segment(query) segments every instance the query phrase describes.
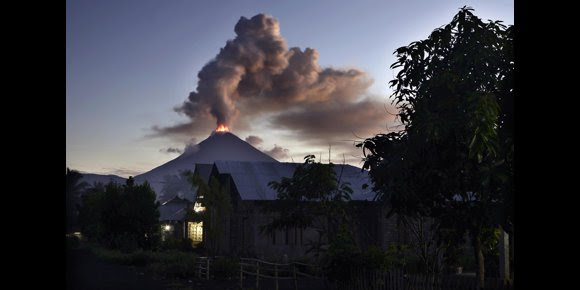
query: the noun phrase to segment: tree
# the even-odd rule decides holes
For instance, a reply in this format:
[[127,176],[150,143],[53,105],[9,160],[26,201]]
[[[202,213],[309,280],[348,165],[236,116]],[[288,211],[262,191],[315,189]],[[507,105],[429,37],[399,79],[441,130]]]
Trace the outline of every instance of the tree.
[[196,201],[206,210],[197,213],[193,209],[189,208],[186,216],[187,220],[198,222],[203,222],[204,232],[204,246],[211,254],[220,254],[222,244],[221,242],[224,238],[225,233],[226,221],[228,219],[232,209],[232,201],[231,201],[229,184],[220,184],[219,180],[215,177],[211,176],[208,184],[196,173],[194,174],[190,171],[185,173],[192,186],[197,188],[197,192]]
[[268,224],[263,227],[263,232],[272,233],[276,230],[284,230],[295,227],[304,229],[309,227],[318,230],[320,240],[311,242],[309,251],[315,251],[316,256],[327,250],[329,246],[329,242],[334,241],[337,235],[342,235],[342,240],[353,240],[348,225],[350,218],[347,207],[352,191],[350,184],[341,182],[341,175],[337,176],[332,163],[328,164],[316,163],[314,155],[309,155],[304,158],[305,162],[297,167],[291,178],[284,177],[279,181],[269,181],[269,186],[278,192],[277,199],[274,203],[265,206],[265,210],[274,214],[275,218]]
[[364,167],[369,169],[375,190],[381,193],[380,200],[388,202],[396,213],[414,217],[424,216],[439,219],[442,228],[453,229],[453,235],[446,235],[447,238],[458,239],[468,234],[473,244],[478,267],[477,276],[482,288],[485,274],[483,250],[481,238],[483,230],[500,225],[509,232],[513,230],[513,75],[514,69],[513,44],[514,26],[507,27],[499,21],[483,22],[471,12],[471,8],[463,7],[448,25],[434,30],[426,40],[417,41],[396,50],[397,60],[390,68],[401,68],[394,80],[390,81],[390,86],[394,88],[393,101],[399,110],[398,117],[405,128],[401,131],[377,135],[358,144],[365,155]]
[[91,193],[83,197],[83,205],[81,209],[81,228],[84,234],[88,239],[99,242],[109,247],[130,251],[139,248],[150,249],[158,243],[160,229],[158,203],[154,192],[146,181],[143,185],[134,185],[134,179],[130,177],[125,185],[118,185],[111,182],[104,187],[104,191],[98,192],[99,187],[94,187]]
[[86,182],[80,182],[83,176],[78,171],[67,168],[66,169],[66,231],[69,232],[73,230],[77,226],[78,214],[78,208],[80,201],[80,196],[85,187],[88,185]]

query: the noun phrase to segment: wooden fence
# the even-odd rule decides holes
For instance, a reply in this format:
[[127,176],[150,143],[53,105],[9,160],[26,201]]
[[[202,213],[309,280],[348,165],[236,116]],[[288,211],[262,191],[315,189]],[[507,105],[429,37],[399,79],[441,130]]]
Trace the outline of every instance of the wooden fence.
[[211,258],[207,257],[197,257],[195,260],[195,274],[196,278],[204,279],[209,280],[210,278],[210,266]]
[[[477,281],[475,276],[449,275],[440,275],[436,276],[422,275],[408,275],[399,270],[395,270],[387,272],[358,270],[352,276],[352,278],[342,282],[334,282],[329,284],[329,288],[335,290],[425,290],[477,290]],[[513,289],[513,287],[504,284],[503,280],[499,278],[485,278],[485,289],[494,290],[504,290]]]
[[243,280],[245,279],[244,274],[247,275],[255,276],[256,285],[256,289],[259,289],[260,282],[260,278],[273,279],[275,283],[275,289],[279,290],[279,280],[293,280],[294,284],[294,289],[298,289],[298,279],[304,277],[317,279],[321,278],[320,272],[316,266],[297,262],[287,263],[274,263],[252,258],[240,258],[240,287],[243,288]]

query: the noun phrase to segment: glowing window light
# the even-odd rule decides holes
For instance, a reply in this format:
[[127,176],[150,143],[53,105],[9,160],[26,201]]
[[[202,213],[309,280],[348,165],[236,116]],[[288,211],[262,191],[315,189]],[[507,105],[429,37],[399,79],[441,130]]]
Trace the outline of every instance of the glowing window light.
[[201,204],[197,202],[194,205],[194,211],[197,212],[201,212],[205,210],[205,207],[201,206]]

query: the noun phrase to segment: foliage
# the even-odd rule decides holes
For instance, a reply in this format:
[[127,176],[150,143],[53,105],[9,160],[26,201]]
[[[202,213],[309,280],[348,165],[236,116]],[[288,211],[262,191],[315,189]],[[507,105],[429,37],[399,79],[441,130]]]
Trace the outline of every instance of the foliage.
[[160,248],[163,250],[177,250],[186,252],[188,251],[192,251],[193,249],[192,244],[192,240],[188,238],[178,238],[172,235],[168,235],[162,243]]
[[213,176],[209,179],[209,184],[205,183],[199,175],[188,172],[187,175],[189,180],[193,186],[198,187],[196,201],[207,210],[197,213],[190,208],[186,215],[187,220],[198,222],[202,220],[204,229],[204,240],[206,241],[203,245],[212,253],[219,253],[220,249],[220,241],[223,237],[226,220],[228,218],[232,208],[232,203],[230,193],[229,183],[221,185],[218,179]]
[[85,182],[80,182],[83,176],[77,171],[66,168],[66,233],[73,231],[77,225],[78,221],[78,208],[80,204],[81,198],[81,194],[84,189],[88,184]]
[[134,266],[144,266],[158,275],[169,278],[188,278],[194,276],[196,254],[172,250],[155,252],[150,250],[140,250],[130,253],[126,253],[119,250],[113,250],[96,246],[91,248],[92,252],[97,256],[110,262],[118,264]]
[[303,164],[297,166],[291,178],[284,177],[279,181],[269,181],[269,186],[278,192],[277,201],[264,205],[264,211],[275,214],[273,220],[268,224],[262,227],[263,232],[271,233],[277,230],[284,230],[288,228],[314,228],[319,234],[320,240],[307,242],[309,246],[308,252],[312,251],[318,256],[328,248],[329,242],[338,241],[338,233],[352,235],[346,225],[351,222],[347,206],[352,190],[349,183],[341,182],[341,174],[337,176],[332,163],[328,164],[316,163],[314,155],[307,155]]
[[[396,50],[397,60],[390,68],[400,68],[396,78],[389,83],[394,88],[393,101],[399,110],[398,117],[404,127],[402,131],[376,135],[357,145],[362,148],[365,155],[365,168],[369,168],[375,191],[380,193],[380,200],[388,202],[396,213],[413,217],[420,216],[436,218],[442,223],[441,227],[454,232],[443,236],[456,242],[469,233],[477,252],[481,253],[481,233],[483,228],[499,225],[510,232],[513,221],[513,76],[514,69],[513,44],[514,26],[507,27],[499,21],[485,23],[471,13],[472,9],[464,7],[457,13],[449,24],[434,30],[426,40],[417,41]],[[477,259],[480,263],[479,278],[483,282],[483,256],[478,254]]]
[[337,240],[331,243],[327,254],[323,260],[324,270],[329,281],[348,281],[361,270],[366,271],[378,271],[382,272],[387,271],[397,264],[396,253],[396,248],[390,247],[386,252],[376,246],[372,246],[363,251],[359,249],[345,232],[339,232],[336,236]]
[[450,249],[453,245],[449,239],[438,239],[437,235],[442,233],[441,224],[437,219],[427,218],[420,216],[414,217],[404,216],[400,216],[401,223],[405,228],[411,234],[411,238],[408,243],[409,251],[418,263],[416,268],[422,273],[427,273],[431,275],[440,273],[443,269],[444,263],[444,255],[446,251]]
[[159,213],[158,208],[159,204],[155,202],[155,194],[147,182],[142,185],[135,185],[131,177],[124,186],[111,183],[107,184],[102,192],[94,192],[83,197],[83,205],[80,212],[81,229],[83,233],[89,240],[99,242],[106,246],[116,249],[122,249],[126,251],[131,251],[137,248],[149,249],[158,245],[160,227],[159,226]]
[[212,262],[211,266],[210,266],[212,274],[215,279],[223,279],[221,280],[230,279],[236,277],[239,273],[240,269],[239,263],[239,259],[234,257],[216,257]]
[[69,249],[77,248],[80,244],[80,240],[77,236],[71,235],[67,235],[66,238],[66,248]]

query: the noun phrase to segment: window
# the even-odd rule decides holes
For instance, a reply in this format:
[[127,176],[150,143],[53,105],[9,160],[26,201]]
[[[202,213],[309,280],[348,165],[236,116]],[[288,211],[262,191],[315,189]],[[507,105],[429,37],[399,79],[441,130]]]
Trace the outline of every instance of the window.
[[195,246],[201,242],[203,241],[203,222],[195,223],[197,222],[188,222],[188,234],[189,238],[193,241],[193,246]]
[[195,202],[194,207],[194,211],[197,212],[203,212],[205,209],[206,208],[202,206],[199,202]]

